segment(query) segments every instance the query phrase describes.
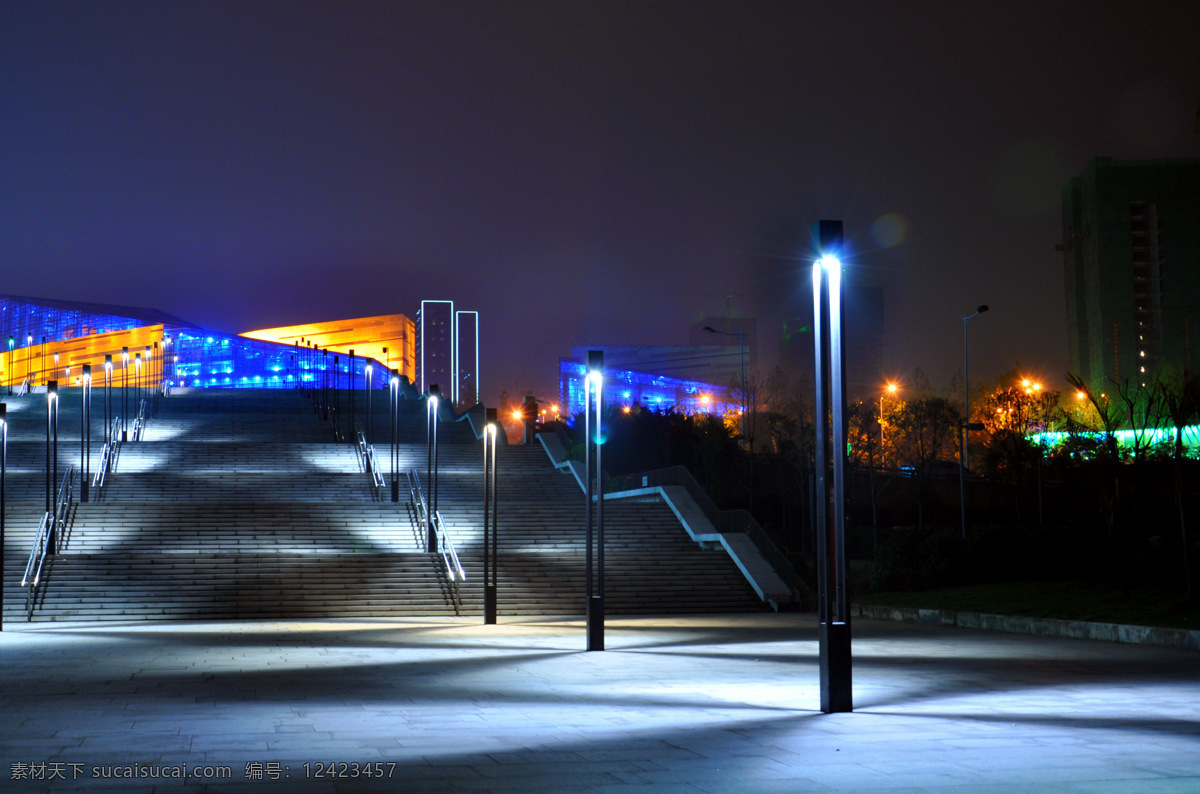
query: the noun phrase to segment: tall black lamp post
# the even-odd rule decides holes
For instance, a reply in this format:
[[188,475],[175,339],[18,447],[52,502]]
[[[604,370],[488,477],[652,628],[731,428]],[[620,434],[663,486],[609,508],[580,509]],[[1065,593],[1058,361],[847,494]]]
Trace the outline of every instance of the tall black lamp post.
[[[5,570],[4,548],[5,548],[6,478],[7,432],[7,407],[5,403],[0,402],[0,572]],[[3,587],[0,585],[0,630],[3,630],[3,616],[4,612],[3,595]]]
[[[601,449],[603,440],[601,420],[603,380],[603,350],[588,351],[585,381],[585,457],[586,525],[585,586],[587,597],[587,651],[604,651],[604,539],[603,506],[604,493]],[[591,397],[593,389],[595,393],[595,411],[594,426],[591,414]]]
[[705,326],[702,330],[709,333],[730,336],[737,336],[739,340],[740,382],[741,400],[740,398],[742,444],[746,445],[746,414],[748,409],[746,387],[745,354],[745,330],[734,332],[720,331],[710,326]]
[[47,382],[46,471],[46,513],[50,514],[50,529],[47,541],[49,554],[55,554],[57,549],[57,521],[54,514],[53,495],[53,486],[57,479],[58,414],[58,385],[56,380]]
[[399,458],[398,435],[399,388],[400,384],[398,373],[392,369],[389,381],[389,413],[390,435],[390,465],[391,501],[395,503],[399,502],[399,483],[398,474]]
[[84,364],[82,368],[83,372],[81,384],[82,410],[81,421],[81,494],[80,501],[85,503],[89,501],[90,445],[90,426],[92,387],[91,364]]
[[498,570],[497,547],[497,526],[498,518],[496,457],[497,435],[497,409],[489,407],[486,411],[486,424],[483,435],[484,464],[483,468],[484,484],[484,535],[483,539],[484,553],[484,624],[495,624],[497,620],[497,588]]
[[963,316],[963,345],[964,367],[964,411],[960,436],[960,502],[962,539],[966,539],[965,473],[969,468],[969,431],[974,430],[983,430],[982,423],[971,423],[969,411],[968,339],[968,324],[971,319],[989,310],[988,305],[980,305],[974,313]]
[[128,379],[129,347],[122,347],[122,368],[123,374],[122,401],[123,405],[121,418],[122,434],[122,443],[126,442],[128,438],[127,430],[128,426],[127,420],[128,414]]
[[846,442],[844,347],[841,276],[842,223],[838,221],[820,221],[816,230],[821,257],[812,267],[814,310],[816,450],[816,521],[818,576],[818,627],[821,711],[828,713],[852,711],[850,628],[845,555],[845,470]]
[[436,531],[436,518],[438,507],[438,450],[437,439],[439,388],[438,384],[431,384],[427,400],[427,485],[430,496],[429,503],[427,552],[438,552],[438,543]]

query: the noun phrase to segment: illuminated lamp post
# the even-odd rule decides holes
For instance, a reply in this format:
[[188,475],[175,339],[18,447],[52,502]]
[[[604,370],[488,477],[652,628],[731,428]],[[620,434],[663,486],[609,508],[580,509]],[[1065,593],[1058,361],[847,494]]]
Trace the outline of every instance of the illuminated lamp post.
[[140,409],[142,397],[142,361],[141,352],[135,354],[135,360],[134,364],[135,374],[135,405],[137,406],[139,418],[142,414]]
[[172,357],[170,351],[171,339],[168,335],[163,341],[162,376],[162,392],[164,396],[169,396],[169,389],[168,387],[169,379],[173,377],[173,369],[170,365],[172,361]]
[[354,376],[355,366],[355,353],[352,348],[349,352],[349,360],[347,376],[348,396],[350,407],[350,416],[348,437],[352,444],[355,440],[356,418],[356,385]]
[[[53,353],[54,369],[54,373],[57,379],[59,374],[58,372],[60,359],[60,355],[57,351]],[[67,382],[69,386],[69,378],[67,378]],[[69,373],[69,367],[68,369],[68,375]]]
[[[881,393],[880,400],[879,418],[880,428],[880,438],[881,454],[885,442],[884,433],[884,393]],[[895,383],[887,383],[885,393],[893,395],[897,392],[897,387]]]
[[335,441],[340,440],[340,423],[341,419],[340,410],[340,371],[339,356],[335,355],[333,358],[333,381],[332,385],[333,399],[332,421]]
[[127,423],[128,411],[128,379],[129,347],[122,347],[122,365],[123,375],[122,398],[123,405],[121,418],[122,434],[122,443],[128,441]]
[[[7,407],[5,403],[0,402],[0,571],[6,570],[4,566],[6,495],[5,493],[6,479],[7,433],[8,428],[6,415]],[[3,630],[3,587],[0,585],[0,630]]]
[[961,526],[962,540],[966,539],[965,473],[969,467],[969,431],[974,430],[983,430],[983,423],[971,423],[969,419],[968,328],[969,320],[989,310],[988,305],[980,305],[974,313],[962,317],[963,326],[964,381],[963,385],[964,393],[964,411],[961,428],[960,439],[960,496]]
[[746,395],[745,348],[745,331],[730,332],[720,331],[710,326],[705,326],[702,330],[709,333],[730,336],[737,336],[739,340],[740,378],[740,387],[741,397],[740,401],[741,413],[741,425],[742,445],[746,446],[746,414],[748,409]]
[[113,378],[112,372],[113,367],[111,354],[106,354],[104,366],[105,374],[105,388],[104,407],[105,411],[104,430],[104,440],[106,445],[110,440],[112,403],[111,405],[111,390]]
[[31,331],[27,331],[27,335],[26,378],[29,388],[26,393],[31,393],[34,381],[32,371],[32,353],[33,335]]
[[[51,514],[50,532],[47,542],[50,554],[56,553],[56,521],[53,516],[53,499],[52,492],[53,484],[57,479],[58,408],[57,381],[48,381],[47,386],[46,462],[46,513]],[[50,443],[53,436],[53,449]]]
[[14,346],[15,342],[14,338],[11,334],[8,339],[8,349],[9,353],[8,368],[6,380],[8,381],[8,395],[12,396],[12,380],[13,382],[12,368],[14,353]]
[[483,539],[484,553],[483,563],[484,571],[484,624],[497,624],[497,581],[498,577],[497,540],[497,526],[498,518],[496,456],[497,434],[497,410],[489,407],[486,411],[486,424],[483,435],[483,443],[484,463],[483,467],[484,487],[484,535]]
[[399,490],[398,469],[399,459],[398,436],[398,422],[399,378],[396,371],[392,369],[389,381],[390,450],[391,501],[395,503],[399,502]]
[[427,400],[427,486],[430,495],[429,502],[427,549],[430,553],[438,551],[435,520],[438,508],[437,495],[438,456],[437,439],[438,411],[439,396],[440,392],[438,384],[431,384]]
[[816,523],[818,578],[818,631],[821,711],[827,713],[852,711],[850,622],[846,575],[845,534],[845,469],[846,447],[844,344],[841,277],[842,222],[821,220],[816,228],[820,257],[812,267],[814,311],[816,452]]
[[84,364],[82,368],[83,373],[81,388],[82,407],[81,424],[81,492],[80,501],[86,503],[89,499],[90,448],[90,426],[92,387],[91,364]]
[[[44,334],[41,338],[39,368],[39,376],[47,383],[45,362],[47,337]],[[31,380],[31,389],[34,383]]]
[[[601,455],[602,437],[601,413],[604,364],[602,350],[592,350],[587,353],[587,372],[585,378],[585,441],[586,525],[585,586],[587,598],[586,625],[588,651],[604,651],[604,571],[603,476]],[[595,423],[593,432],[591,413],[591,392],[595,390]]]
[[372,398],[373,385],[372,381],[373,371],[373,366],[368,359],[364,367],[364,376],[366,399],[366,413],[367,417],[364,427],[364,440],[369,444],[371,440],[373,425]]

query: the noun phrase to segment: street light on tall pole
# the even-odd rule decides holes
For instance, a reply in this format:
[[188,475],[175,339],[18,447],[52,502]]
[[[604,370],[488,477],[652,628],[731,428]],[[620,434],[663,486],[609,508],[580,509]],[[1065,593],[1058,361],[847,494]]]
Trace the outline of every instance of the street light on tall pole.
[[964,411],[960,439],[961,448],[960,463],[960,502],[962,539],[966,539],[965,473],[969,467],[969,432],[973,428],[970,422],[969,405],[968,333],[968,324],[971,319],[989,310],[988,305],[979,305],[974,313],[963,316],[963,341],[964,375],[963,387],[964,393]]
[[746,415],[747,411],[745,359],[745,331],[741,330],[734,332],[720,331],[710,326],[705,326],[702,330],[709,333],[730,336],[737,336],[739,340],[740,380],[741,433],[743,446],[746,442]]
[[123,375],[122,398],[122,413],[121,417],[122,433],[122,443],[128,442],[127,427],[128,405],[128,379],[129,347],[122,347],[122,367]]
[[498,569],[497,550],[497,478],[496,474],[497,408],[488,408],[485,413],[486,423],[483,435],[484,523],[484,624],[493,624],[497,623],[497,573]]
[[[7,407],[5,403],[0,403],[0,571],[5,570],[4,550],[5,546],[5,523],[6,501],[5,489],[6,475],[7,435],[8,430],[6,413]],[[3,587],[0,585],[0,631],[3,627]]]
[[897,387],[895,383],[888,383],[884,392],[881,393],[880,400],[879,418],[880,430],[880,439],[881,453],[885,442],[884,433],[884,393],[893,395],[897,392]]
[[815,411],[815,508],[818,569],[818,639],[821,711],[827,713],[852,711],[852,663],[845,539],[845,469],[846,457],[844,323],[842,308],[842,263],[843,230],[841,221],[821,220],[815,230],[821,257],[812,265]]
[[82,399],[81,432],[81,496],[80,501],[86,503],[89,499],[90,450],[91,422],[92,377],[90,364],[82,365],[81,394]]

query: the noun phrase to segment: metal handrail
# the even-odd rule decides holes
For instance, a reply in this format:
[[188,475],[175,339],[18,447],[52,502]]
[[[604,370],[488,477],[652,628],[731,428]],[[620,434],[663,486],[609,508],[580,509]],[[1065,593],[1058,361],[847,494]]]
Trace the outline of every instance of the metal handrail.
[[147,419],[147,402],[144,397],[140,402],[137,416],[133,424],[132,440],[136,441],[140,441],[144,430]]
[[[447,575],[452,582],[466,579],[465,573],[462,567],[453,542],[438,511],[433,511],[432,519],[439,550],[446,568]],[[424,529],[430,525],[430,512],[420,485],[419,475],[416,469],[408,469],[406,473],[410,494],[410,500],[415,510],[420,526]]]
[[27,618],[31,620],[40,581],[46,558],[50,552],[50,539],[53,534],[55,555],[62,549],[62,537],[72,500],[75,470],[74,466],[69,466],[54,501],[52,512],[46,512],[40,522],[20,585],[28,587],[26,603]]
[[115,462],[121,442],[120,417],[114,417],[111,424],[107,439],[102,449],[99,466],[93,478],[92,484],[93,488],[103,489],[106,481],[106,476]]
[[466,577],[452,540],[445,527],[439,511],[434,511],[434,525],[438,542],[438,548],[442,556],[449,577],[452,582],[456,580],[456,572],[458,580],[465,581]]
[[428,528],[428,507],[422,491],[418,473],[416,469],[409,469],[405,471],[410,497],[410,503],[416,513],[416,518],[423,533]]
[[24,396],[29,393],[30,382],[26,377],[18,387],[15,393],[15,396]]
[[360,428],[356,433],[357,440],[355,446],[356,455],[361,470],[368,474],[372,482],[372,486],[375,490],[377,499],[384,484],[384,479],[377,462],[373,446],[367,443],[363,432]]

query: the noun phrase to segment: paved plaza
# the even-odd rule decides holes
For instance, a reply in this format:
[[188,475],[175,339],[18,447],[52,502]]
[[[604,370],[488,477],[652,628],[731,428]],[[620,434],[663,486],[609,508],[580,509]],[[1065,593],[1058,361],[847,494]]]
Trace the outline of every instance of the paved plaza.
[[0,791],[20,793],[105,787],[115,791],[579,791],[1200,792],[1200,654],[1190,651],[860,620],[854,624],[854,713],[826,715],[819,711],[815,622],[811,615],[745,615],[609,619],[606,652],[586,653],[580,619],[511,619],[486,627],[475,618],[263,622],[8,624],[0,637]]

